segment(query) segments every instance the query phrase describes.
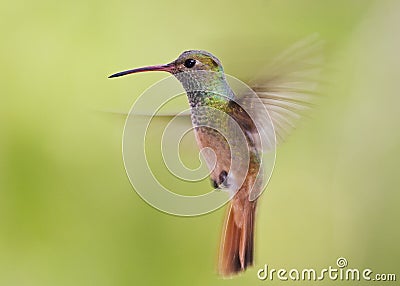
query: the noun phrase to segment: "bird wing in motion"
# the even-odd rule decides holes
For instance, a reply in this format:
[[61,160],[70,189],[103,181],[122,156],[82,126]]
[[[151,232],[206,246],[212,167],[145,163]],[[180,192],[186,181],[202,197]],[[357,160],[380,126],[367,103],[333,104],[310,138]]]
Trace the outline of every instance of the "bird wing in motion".
[[[323,42],[319,39],[317,35],[313,35],[297,42],[276,57],[265,69],[262,73],[248,84],[254,92],[244,92],[238,95],[236,100],[238,104],[242,105],[247,112],[250,112],[254,121],[259,122],[259,126],[263,127],[259,132],[263,141],[268,143],[263,145],[263,151],[269,151],[275,147],[273,143],[280,143],[295,129],[299,121],[311,107],[316,94],[315,90],[320,80],[320,74],[322,70],[323,60]],[[271,130],[270,125],[265,123],[272,122],[273,130]]]

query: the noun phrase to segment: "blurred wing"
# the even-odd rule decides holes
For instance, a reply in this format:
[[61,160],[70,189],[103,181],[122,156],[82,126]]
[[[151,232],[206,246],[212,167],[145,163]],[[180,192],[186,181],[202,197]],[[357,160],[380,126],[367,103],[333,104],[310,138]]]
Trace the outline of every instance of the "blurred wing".
[[[292,131],[297,126],[298,122],[311,107],[316,94],[315,92],[319,79],[323,63],[323,42],[319,40],[317,35],[312,35],[296,43],[275,58],[265,70],[249,84],[255,93],[246,93],[240,94],[237,101],[241,105],[247,110],[250,109],[255,116],[254,120],[259,121],[259,126],[267,126],[259,133],[265,142],[274,142],[279,143],[283,141]],[[271,120],[274,130],[270,130],[265,120]],[[262,149],[267,150],[271,150],[272,146],[270,143]],[[265,109],[268,111],[267,115]]]
[[126,120],[128,116],[128,115],[132,115],[138,118],[147,118],[149,117],[156,120],[161,120],[169,122],[170,121],[174,119],[176,123],[177,122],[181,124],[186,125],[188,129],[190,129],[192,125],[190,115],[190,111],[179,112],[169,112],[161,111],[163,112],[158,112],[154,115],[150,112],[143,111],[145,112],[131,114],[127,112],[123,112],[114,110],[100,110],[102,111],[97,110],[97,112],[100,112],[104,114],[119,117],[124,120]]
[[[152,117],[167,117],[165,118],[172,117],[170,118],[179,117],[188,117],[190,121],[190,111],[178,112],[166,112],[164,111],[158,112],[154,115],[150,112],[142,111],[144,112],[132,114],[135,116]],[[126,117],[130,114],[127,112],[120,111],[114,110],[96,110],[98,111],[106,114],[110,114],[118,116]]]

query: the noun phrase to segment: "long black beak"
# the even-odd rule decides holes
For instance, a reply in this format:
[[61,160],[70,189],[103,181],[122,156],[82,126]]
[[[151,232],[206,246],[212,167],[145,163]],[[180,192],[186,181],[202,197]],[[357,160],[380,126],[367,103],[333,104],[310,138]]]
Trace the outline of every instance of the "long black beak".
[[174,69],[175,65],[173,63],[169,63],[171,64],[161,65],[151,66],[143,67],[125,71],[119,72],[111,75],[107,78],[113,78],[135,73],[153,71],[162,71],[169,72],[171,73]]

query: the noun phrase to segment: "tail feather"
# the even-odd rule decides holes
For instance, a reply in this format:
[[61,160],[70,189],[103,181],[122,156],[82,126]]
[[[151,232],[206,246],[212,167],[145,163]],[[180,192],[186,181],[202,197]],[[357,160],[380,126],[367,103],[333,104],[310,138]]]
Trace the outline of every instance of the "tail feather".
[[219,262],[219,271],[222,276],[230,276],[245,270],[249,266],[253,265],[254,243],[254,226],[255,206],[255,202],[248,202],[248,205],[244,208],[242,216],[238,218],[241,221],[238,224],[238,219],[235,213],[235,208],[231,202],[225,224],[225,230],[222,238]]

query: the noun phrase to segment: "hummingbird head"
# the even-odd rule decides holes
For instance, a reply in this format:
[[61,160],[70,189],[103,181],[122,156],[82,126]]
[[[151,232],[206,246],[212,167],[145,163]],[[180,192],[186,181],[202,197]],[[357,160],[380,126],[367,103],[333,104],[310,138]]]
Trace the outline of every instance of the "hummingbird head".
[[204,71],[212,72],[223,73],[223,69],[221,64],[219,60],[215,56],[208,52],[200,50],[189,50],[184,52],[174,61],[170,63],[164,65],[160,65],[150,66],[128,70],[114,74],[108,77],[111,78],[118,77],[130,74],[135,73],[150,71],[164,71],[176,75],[183,72]]
[[[161,71],[168,72],[173,75],[179,80],[186,91],[189,98],[198,97],[199,94],[205,94],[204,91],[210,91],[216,94],[220,94],[226,97],[233,97],[232,93],[226,81],[223,68],[220,61],[215,56],[208,52],[199,50],[190,50],[184,52],[175,60],[169,64],[143,67],[117,73],[108,77],[110,78],[117,77],[129,74],[142,72],[155,71]],[[203,93],[199,93],[200,90]]]
[[223,92],[227,90],[227,86],[222,66],[217,57],[206,51],[198,50],[189,50],[183,52],[177,59],[170,63],[162,65],[149,66],[125,71],[114,74],[108,77],[112,78],[140,72],[157,71],[161,71],[168,72],[175,76],[181,83],[188,94],[194,91],[205,90],[211,90],[218,92]]

